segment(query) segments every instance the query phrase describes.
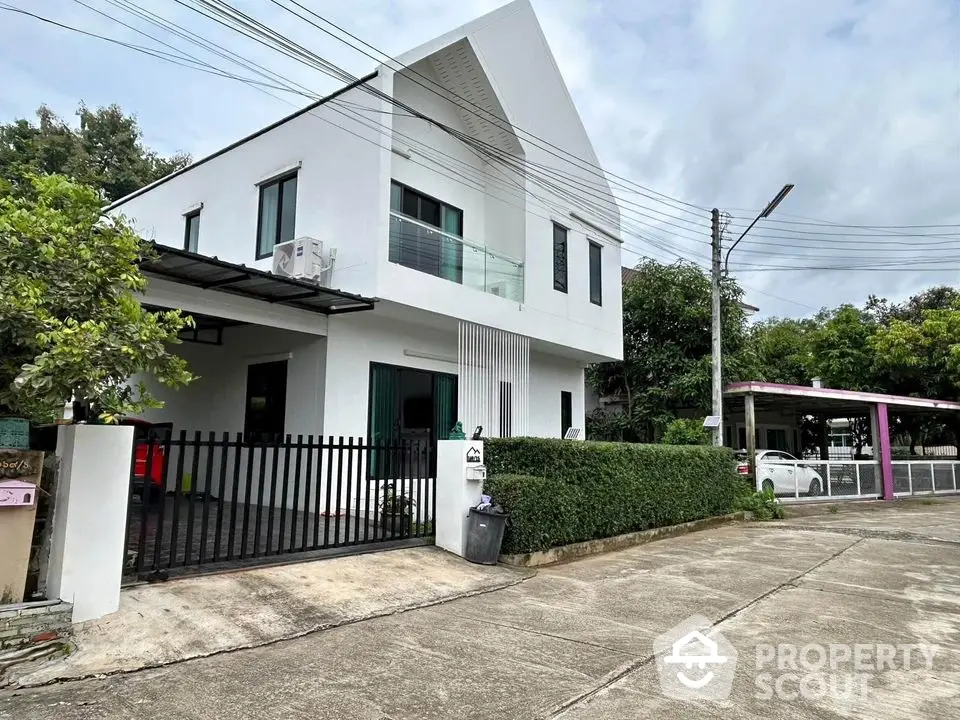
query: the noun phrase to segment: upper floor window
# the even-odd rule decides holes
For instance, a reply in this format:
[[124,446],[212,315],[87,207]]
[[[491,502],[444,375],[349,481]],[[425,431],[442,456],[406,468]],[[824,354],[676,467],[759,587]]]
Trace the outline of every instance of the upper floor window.
[[566,293],[568,289],[567,231],[567,229],[557,224],[553,224],[553,267],[554,289],[558,291]]
[[200,220],[200,210],[198,209],[184,215],[185,217],[184,249],[191,252],[198,252],[198,244]]
[[602,296],[601,245],[591,241],[589,244],[589,292],[590,302],[597,305],[602,305]]
[[[391,182],[391,211],[418,221],[411,224],[391,217],[391,226],[389,256],[390,261],[423,272],[459,283],[463,283],[463,244],[458,239],[463,235],[463,211],[398,183]],[[435,227],[440,233],[430,229]]]
[[294,239],[295,233],[296,200],[297,194],[297,175],[293,173],[270,181],[260,185],[259,198],[259,211],[257,237],[257,260],[272,256],[274,245]]

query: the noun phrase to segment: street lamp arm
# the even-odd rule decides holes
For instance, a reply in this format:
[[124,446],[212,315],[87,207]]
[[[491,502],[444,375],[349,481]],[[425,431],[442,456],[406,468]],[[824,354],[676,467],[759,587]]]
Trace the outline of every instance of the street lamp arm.
[[728,267],[730,254],[733,250],[745,236],[764,215],[762,213],[756,217],[731,246],[727,249],[724,260],[724,276],[728,275]]
[[727,251],[724,260],[724,276],[728,275],[728,266],[730,253],[760,219],[769,217],[775,209],[790,192],[794,188],[794,184],[785,184],[775,197],[771,200],[761,213],[754,219]]

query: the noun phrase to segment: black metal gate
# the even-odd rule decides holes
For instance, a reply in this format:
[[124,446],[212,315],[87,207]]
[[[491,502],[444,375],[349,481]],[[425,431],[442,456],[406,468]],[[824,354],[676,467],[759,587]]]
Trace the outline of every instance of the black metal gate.
[[373,444],[365,439],[301,436],[270,442],[247,442],[239,432],[236,436],[180,432],[179,436],[136,441],[131,476],[124,581],[161,580],[177,574],[220,571],[244,566],[296,560],[432,543],[435,508],[435,479],[430,472],[432,448],[427,444],[407,443]]

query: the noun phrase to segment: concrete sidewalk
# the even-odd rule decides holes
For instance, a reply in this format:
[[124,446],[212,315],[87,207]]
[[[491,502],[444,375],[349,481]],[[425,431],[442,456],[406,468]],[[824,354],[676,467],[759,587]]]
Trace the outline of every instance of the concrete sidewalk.
[[[537,576],[508,588],[400,614],[388,615],[271,645],[114,677],[0,694],[0,718],[15,720],[118,718],[224,720],[229,718],[363,720],[490,720],[506,718],[560,718],[576,720],[710,718],[754,720],[806,718],[944,719],[960,717],[960,554],[951,543],[897,539],[899,525],[935,527],[943,523],[938,505],[920,511],[894,506],[869,513],[871,520],[848,513],[841,528],[829,526],[837,517],[802,518],[822,529],[794,528],[778,524],[744,524],[711,530],[540,570]],[[868,693],[847,698],[764,697],[758,684],[757,644],[805,645],[931,643],[939,646],[932,667],[894,668],[872,674]],[[721,703],[670,701],[661,693],[652,646],[654,638],[694,613],[705,616],[740,652],[731,696]],[[851,531],[866,523],[877,536],[861,537]],[[890,536],[878,529],[881,516]]]
[[359,555],[209,576],[187,578],[129,588],[122,592],[120,612],[87,624],[75,635],[76,651],[66,659],[11,671],[10,677],[19,687],[154,667],[242,648],[251,648],[362,620],[506,587],[533,575],[530,571],[472,565],[435,548],[417,548]]

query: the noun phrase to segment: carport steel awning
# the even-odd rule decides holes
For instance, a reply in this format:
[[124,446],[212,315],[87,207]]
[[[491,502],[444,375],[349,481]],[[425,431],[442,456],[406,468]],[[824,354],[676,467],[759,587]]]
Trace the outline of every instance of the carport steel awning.
[[806,414],[829,414],[835,417],[860,416],[872,405],[883,403],[891,411],[907,414],[930,413],[951,413],[960,412],[960,403],[951,401],[829,388],[790,385],[752,381],[729,384],[723,393],[728,400],[739,400],[738,406],[742,409],[742,399],[749,394],[754,396],[756,409],[767,409],[772,408]]
[[305,279],[282,277],[269,272],[232,263],[185,250],[153,243],[154,256],[139,263],[141,270],[148,275],[206,290],[213,290],[329,315],[372,310],[375,300],[358,295],[324,287]]

